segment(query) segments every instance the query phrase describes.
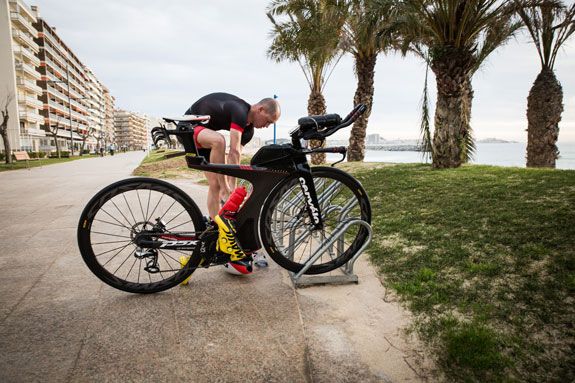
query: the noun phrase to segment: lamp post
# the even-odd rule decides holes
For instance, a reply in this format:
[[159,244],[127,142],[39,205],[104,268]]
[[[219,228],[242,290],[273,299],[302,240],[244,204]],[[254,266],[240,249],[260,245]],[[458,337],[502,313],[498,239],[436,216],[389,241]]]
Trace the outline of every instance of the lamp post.
[[[274,122],[274,138],[273,143],[276,144],[276,122]],[[278,98],[278,96],[274,94],[273,99],[274,97],[274,100]]]

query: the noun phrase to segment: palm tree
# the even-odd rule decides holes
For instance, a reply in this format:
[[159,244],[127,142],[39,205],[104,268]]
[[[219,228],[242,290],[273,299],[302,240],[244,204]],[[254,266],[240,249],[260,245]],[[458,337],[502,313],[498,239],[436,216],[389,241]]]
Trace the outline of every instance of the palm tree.
[[412,50],[427,60],[436,77],[437,95],[433,141],[432,163],[434,168],[451,168],[460,166],[472,153],[474,147],[470,128],[471,106],[473,94],[471,83],[472,76],[488,55],[509,38],[520,25],[509,20],[514,8],[509,2],[494,0],[403,0],[401,4],[403,46],[402,51]]
[[[491,53],[497,48],[503,45],[510,40],[523,25],[522,22],[506,17],[502,17],[493,20],[487,27],[483,35],[480,47],[474,53],[474,60],[475,64],[471,70],[463,85],[463,114],[466,118],[465,124],[466,124],[461,153],[461,159],[462,163],[468,162],[472,159],[475,152],[475,141],[471,121],[472,102],[474,93],[472,86],[472,77],[475,73],[483,64]],[[428,119],[429,108],[427,104],[428,100],[427,91],[427,71],[426,73],[422,109],[422,146],[427,153],[431,153],[433,149],[431,138],[430,125]],[[429,69],[430,59],[429,54],[425,54],[415,51],[425,60]]]
[[[334,68],[344,53],[340,46],[340,37],[345,15],[344,1],[338,0],[273,0],[268,9],[268,16],[274,27],[272,31],[273,40],[268,52],[268,56],[277,62],[285,60],[298,63],[304,74],[310,89],[310,94],[308,100],[308,115],[320,115],[326,113],[326,103],[323,94],[323,90]],[[325,154],[314,154],[312,158],[312,163],[317,164],[325,162]],[[310,144],[312,148],[324,146],[324,141],[311,140]],[[282,21],[276,20],[277,15],[283,17]]]
[[395,30],[397,24],[395,20],[396,14],[395,1],[387,0],[349,0],[346,21],[344,25],[344,48],[354,56],[355,64],[355,73],[357,77],[357,87],[354,97],[354,105],[361,103],[367,105],[367,110],[356,121],[351,129],[348,161],[363,161],[365,154],[365,140],[367,125],[371,110],[373,100],[375,67],[378,54],[393,48],[396,37]]
[[560,1],[552,1],[544,0],[536,6],[521,9],[517,12],[526,26],[536,47],[542,68],[531,89],[528,96],[527,118],[528,122],[527,167],[546,167],[555,168],[559,152],[556,145],[558,138],[559,128],[558,124],[563,110],[563,95],[562,88],[554,73],[554,65],[559,49],[575,30],[575,3],[568,8]]

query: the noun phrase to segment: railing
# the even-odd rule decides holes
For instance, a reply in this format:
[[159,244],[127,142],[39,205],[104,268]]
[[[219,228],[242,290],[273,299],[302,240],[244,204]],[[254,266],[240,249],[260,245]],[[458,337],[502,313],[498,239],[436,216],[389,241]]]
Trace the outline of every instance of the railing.
[[30,22],[20,14],[16,12],[10,12],[11,19],[15,21],[16,21],[23,26],[34,36],[38,33],[37,32],[36,30]]

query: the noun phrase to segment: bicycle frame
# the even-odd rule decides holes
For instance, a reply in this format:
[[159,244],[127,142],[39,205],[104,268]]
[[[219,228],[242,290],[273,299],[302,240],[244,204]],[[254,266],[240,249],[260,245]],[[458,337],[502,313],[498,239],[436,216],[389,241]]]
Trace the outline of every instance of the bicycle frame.
[[261,209],[265,201],[274,189],[284,181],[295,174],[298,177],[310,216],[316,229],[321,229],[323,225],[320,207],[312,176],[310,167],[304,154],[292,157],[289,166],[280,168],[246,165],[211,164],[204,161],[203,157],[199,157],[192,153],[186,153],[186,160],[189,168],[230,176],[246,180],[252,184],[253,190],[236,216],[236,225],[238,232],[238,238],[245,252],[255,251],[261,248],[258,233],[258,226]]

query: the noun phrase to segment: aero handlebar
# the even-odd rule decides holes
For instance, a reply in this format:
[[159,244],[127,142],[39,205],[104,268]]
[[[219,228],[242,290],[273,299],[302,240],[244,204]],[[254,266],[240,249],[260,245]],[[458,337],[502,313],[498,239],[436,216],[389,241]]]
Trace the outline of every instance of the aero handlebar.
[[296,138],[300,138],[305,140],[314,139],[323,139],[331,135],[337,131],[341,129],[350,125],[357,120],[358,117],[366,111],[367,107],[365,104],[357,104],[354,108],[338,125],[331,127],[327,127],[321,130],[313,129],[304,131],[300,128],[293,132],[292,133],[292,137]]

